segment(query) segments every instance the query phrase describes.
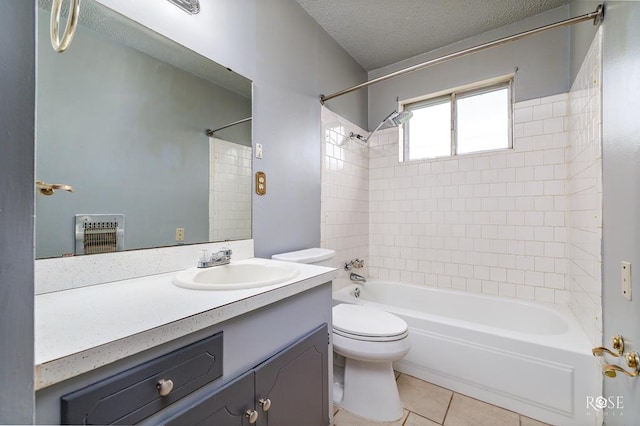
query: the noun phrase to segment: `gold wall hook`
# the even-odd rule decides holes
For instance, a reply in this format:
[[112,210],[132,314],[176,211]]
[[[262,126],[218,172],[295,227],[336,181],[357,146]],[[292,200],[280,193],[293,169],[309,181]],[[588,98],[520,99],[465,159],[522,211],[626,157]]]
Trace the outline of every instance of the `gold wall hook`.
[[592,354],[595,356],[604,356],[605,353],[609,354],[615,357],[619,357],[623,355],[624,351],[624,341],[622,335],[617,335],[612,338],[612,346],[615,352],[603,346],[599,347],[594,347],[592,350]]
[[55,190],[64,190],[69,192],[73,192],[73,188],[71,185],[59,184],[50,184],[40,181],[35,181],[36,188],[40,193],[44,195],[49,196],[53,194]]

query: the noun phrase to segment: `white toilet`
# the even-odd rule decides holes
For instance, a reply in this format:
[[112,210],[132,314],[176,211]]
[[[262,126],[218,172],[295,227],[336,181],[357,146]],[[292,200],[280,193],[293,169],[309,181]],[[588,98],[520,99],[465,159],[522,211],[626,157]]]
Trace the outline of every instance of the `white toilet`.
[[[402,417],[403,411],[397,388],[392,362],[401,358],[409,352],[408,326],[404,320],[387,312],[364,306],[349,304],[339,304],[333,307],[333,351],[345,358],[344,368],[334,365],[334,383],[333,398],[336,405],[361,417],[377,421],[395,421]],[[292,262],[317,264],[329,266],[335,253],[333,250],[315,248],[274,255],[271,259]]]
[[392,362],[405,356],[409,350],[408,327],[404,320],[387,312],[360,305],[340,304],[333,307],[333,346],[336,353],[345,357],[344,375],[341,388],[340,378],[336,376],[337,369],[334,370],[334,402],[339,406],[359,416],[377,421],[395,421],[402,417],[403,411],[392,366]]

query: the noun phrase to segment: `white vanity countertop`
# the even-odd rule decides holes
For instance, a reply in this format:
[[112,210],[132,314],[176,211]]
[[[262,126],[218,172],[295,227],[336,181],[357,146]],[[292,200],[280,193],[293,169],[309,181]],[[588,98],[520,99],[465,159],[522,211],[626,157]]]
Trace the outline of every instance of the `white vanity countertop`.
[[[301,269],[298,276],[282,283],[260,288],[224,291],[191,290],[178,287],[171,283],[174,272],[132,279],[39,295],[35,299],[35,388],[38,390],[134,354],[297,294],[335,279],[336,269],[312,265],[296,264]],[[259,262],[280,262],[255,258],[250,260],[232,261],[232,263]]]

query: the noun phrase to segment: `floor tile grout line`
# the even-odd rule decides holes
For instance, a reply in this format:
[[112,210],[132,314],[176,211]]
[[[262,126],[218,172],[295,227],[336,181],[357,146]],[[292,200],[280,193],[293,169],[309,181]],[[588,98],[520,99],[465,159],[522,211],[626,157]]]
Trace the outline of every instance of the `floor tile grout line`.
[[451,394],[451,398],[450,396],[449,402],[446,409],[444,417],[443,417],[441,425],[444,425],[445,422],[448,414],[454,397],[456,393],[452,391]]

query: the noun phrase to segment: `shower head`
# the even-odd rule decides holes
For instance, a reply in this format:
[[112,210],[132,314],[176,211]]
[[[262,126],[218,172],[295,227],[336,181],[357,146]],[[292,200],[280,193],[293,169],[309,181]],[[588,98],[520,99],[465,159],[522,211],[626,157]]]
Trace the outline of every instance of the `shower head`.
[[362,142],[366,143],[378,130],[382,129],[386,129],[399,126],[409,121],[414,114],[410,111],[394,111],[386,117],[374,130],[369,136],[365,137],[361,135],[351,132],[350,137],[352,139],[356,139]]
[[409,111],[394,111],[382,121],[382,125],[386,128],[393,127],[397,127],[409,121],[413,117],[413,112]]

